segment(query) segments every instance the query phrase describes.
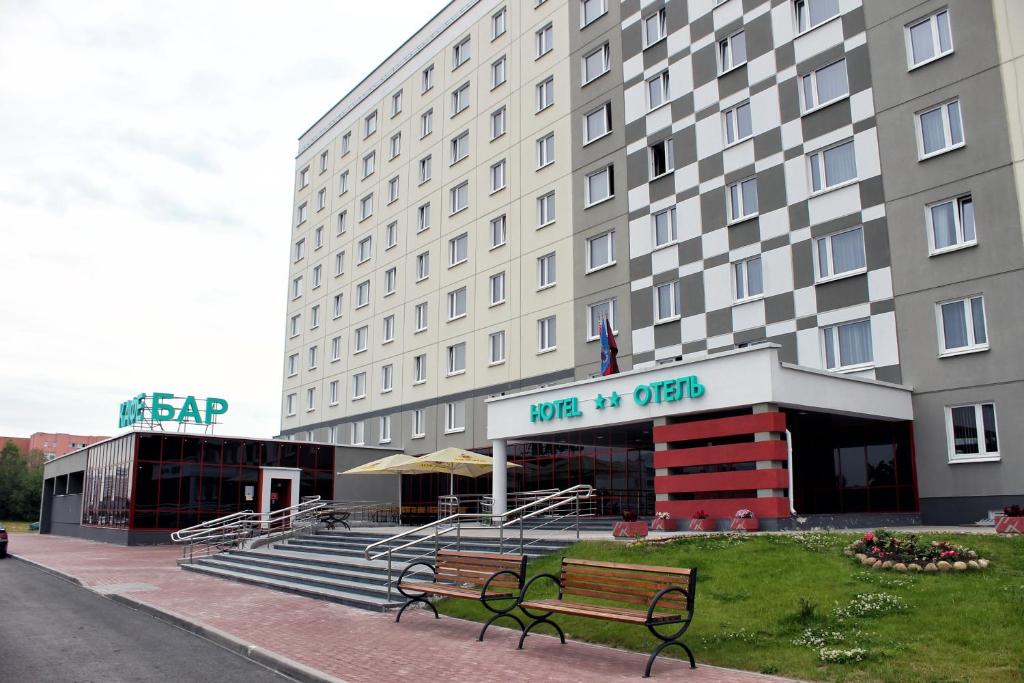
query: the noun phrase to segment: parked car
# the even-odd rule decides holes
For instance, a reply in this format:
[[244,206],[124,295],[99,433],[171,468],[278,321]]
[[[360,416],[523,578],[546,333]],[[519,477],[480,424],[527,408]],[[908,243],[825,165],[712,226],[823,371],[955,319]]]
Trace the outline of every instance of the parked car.
[[0,524],[0,559],[6,558],[8,543],[8,534],[5,528]]

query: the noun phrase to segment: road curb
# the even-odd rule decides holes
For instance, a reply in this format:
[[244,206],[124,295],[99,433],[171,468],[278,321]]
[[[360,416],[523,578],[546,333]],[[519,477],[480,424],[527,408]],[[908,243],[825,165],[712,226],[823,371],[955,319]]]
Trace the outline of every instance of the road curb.
[[181,615],[149,605],[122,594],[103,593],[83,584],[80,579],[33,560],[8,553],[9,557],[33,566],[41,571],[57,578],[79,586],[95,594],[141,612],[212,642],[242,657],[250,660],[302,683],[346,683],[343,679],[335,677],[251,643],[246,642],[222,630],[191,621]]

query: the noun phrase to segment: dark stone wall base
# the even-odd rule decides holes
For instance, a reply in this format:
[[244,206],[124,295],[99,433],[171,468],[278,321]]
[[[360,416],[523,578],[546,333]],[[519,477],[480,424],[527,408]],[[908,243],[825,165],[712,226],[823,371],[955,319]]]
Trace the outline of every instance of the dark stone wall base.
[[972,524],[989,519],[989,512],[995,510],[1001,511],[1005,507],[1015,504],[1024,506],[1024,494],[1013,496],[973,496],[924,498],[920,499],[921,516],[925,524],[933,525],[962,524]]

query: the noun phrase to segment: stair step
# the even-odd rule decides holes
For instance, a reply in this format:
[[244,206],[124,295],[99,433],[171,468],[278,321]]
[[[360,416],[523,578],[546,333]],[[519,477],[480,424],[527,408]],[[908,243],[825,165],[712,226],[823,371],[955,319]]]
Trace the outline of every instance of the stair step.
[[383,599],[387,598],[387,583],[385,578],[378,583],[362,583],[335,577],[318,576],[301,570],[297,571],[280,568],[271,568],[248,565],[241,565],[221,558],[205,558],[196,564],[206,567],[213,567],[229,571],[239,572],[248,576],[273,579],[304,585],[302,586],[321,588],[338,591],[343,593]]
[[[238,556],[233,553],[225,553],[211,558],[205,558],[199,563],[214,562],[233,565],[243,571],[249,568],[272,571],[284,571],[313,577],[379,587],[387,583],[386,568],[364,570],[359,567],[337,563],[330,567],[307,564],[301,561],[269,554],[257,557],[249,556]],[[412,574],[429,578],[431,573],[427,567],[413,569]],[[400,575],[401,568],[398,574],[393,574],[393,579]]]

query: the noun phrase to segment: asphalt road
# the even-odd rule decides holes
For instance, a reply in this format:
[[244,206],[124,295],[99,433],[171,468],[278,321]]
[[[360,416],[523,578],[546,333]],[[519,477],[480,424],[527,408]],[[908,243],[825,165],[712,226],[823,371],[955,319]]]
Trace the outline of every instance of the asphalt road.
[[0,561],[0,681],[31,683],[151,682],[166,683],[176,681],[231,683],[280,683],[291,680],[190,633],[43,572],[24,562],[9,558]]

